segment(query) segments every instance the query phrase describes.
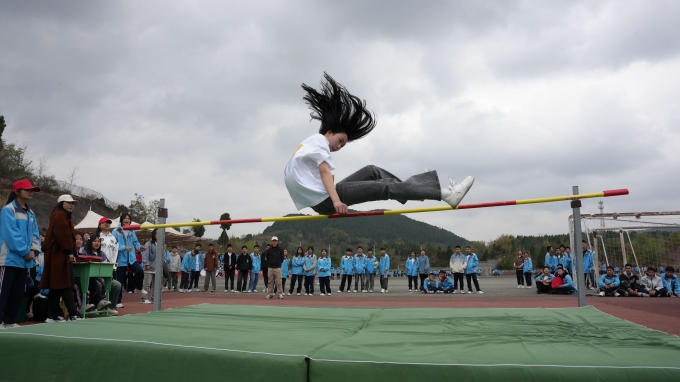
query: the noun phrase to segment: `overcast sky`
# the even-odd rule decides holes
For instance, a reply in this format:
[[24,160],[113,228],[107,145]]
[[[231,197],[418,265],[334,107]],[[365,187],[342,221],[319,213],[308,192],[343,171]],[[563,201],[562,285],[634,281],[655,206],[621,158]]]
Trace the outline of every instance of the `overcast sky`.
[[[325,70],[363,100],[379,119],[375,132],[333,154],[338,180],[367,164],[379,165],[404,178],[426,169],[437,169],[442,182],[474,175],[477,181],[463,203],[519,199],[570,194],[574,184],[586,192],[629,187],[631,196],[605,199],[605,212],[679,210],[680,197],[680,1],[564,1],[560,2],[464,1],[208,1],[36,2],[4,0],[0,5],[0,112],[7,120],[6,140],[29,143],[34,159],[47,154],[53,174],[64,180],[73,166],[81,169],[77,184],[99,191],[112,200],[127,204],[136,192],[151,198],[165,197],[171,221],[214,220],[224,211],[236,218],[279,216],[296,211],[283,182],[283,168],[299,143],[318,129],[318,122],[310,120],[300,84],[318,85]],[[530,235],[567,232],[568,203],[561,203],[411,215],[416,219],[440,226],[472,240],[490,240],[503,233]],[[266,224],[233,225],[231,234],[260,233]],[[360,210],[401,207],[396,201],[356,205]],[[584,202],[584,213],[597,213],[597,199]],[[442,202],[409,202],[406,207],[436,205]],[[209,228],[207,236],[218,237],[218,228]]]

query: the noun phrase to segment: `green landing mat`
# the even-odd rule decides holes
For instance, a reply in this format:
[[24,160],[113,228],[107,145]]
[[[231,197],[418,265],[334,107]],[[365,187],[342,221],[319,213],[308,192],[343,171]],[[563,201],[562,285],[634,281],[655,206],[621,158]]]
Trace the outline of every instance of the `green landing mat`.
[[680,381],[680,338],[621,320],[592,308],[535,309],[410,309],[310,308],[202,304],[154,313],[95,319],[64,323],[44,324],[0,330],[0,381],[188,381],[193,382],[218,380],[243,381],[437,381],[446,380],[475,381],[601,381],[624,380]]

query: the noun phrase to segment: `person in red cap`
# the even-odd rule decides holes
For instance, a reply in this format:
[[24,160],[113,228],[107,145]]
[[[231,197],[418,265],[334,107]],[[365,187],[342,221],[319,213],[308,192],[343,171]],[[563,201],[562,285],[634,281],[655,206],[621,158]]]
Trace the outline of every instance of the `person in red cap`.
[[15,327],[24,293],[29,268],[35,267],[35,256],[40,252],[41,244],[36,216],[30,209],[27,203],[32,197],[34,192],[40,192],[40,188],[32,185],[28,178],[14,183],[12,191],[5,205],[0,212],[0,328]]

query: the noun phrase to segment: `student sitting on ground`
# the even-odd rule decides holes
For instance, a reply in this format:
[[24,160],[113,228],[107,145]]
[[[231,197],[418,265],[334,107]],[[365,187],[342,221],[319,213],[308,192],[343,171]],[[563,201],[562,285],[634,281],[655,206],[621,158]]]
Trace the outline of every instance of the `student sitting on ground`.
[[617,292],[621,295],[628,297],[638,297],[637,289],[640,287],[640,283],[638,275],[634,273],[631,264],[625,264],[624,268],[624,272],[619,277],[620,284],[619,288]]
[[437,284],[434,272],[429,274],[428,278],[424,282],[423,293],[427,294],[431,294],[436,293],[437,289]]
[[599,278],[597,283],[600,291],[599,295],[602,297],[608,296],[611,297],[616,297],[620,295],[617,292],[620,285],[619,277],[614,273],[614,269],[612,266],[608,266],[605,274]]
[[664,274],[662,277],[662,281],[664,286],[668,291],[671,297],[678,297],[680,294],[680,284],[677,275],[674,275],[675,269],[671,266],[667,266]]
[[544,267],[542,273],[535,278],[537,286],[537,294],[543,294],[543,293],[547,294],[551,293],[551,286],[554,276],[550,272],[549,267]]
[[577,290],[572,279],[570,275],[566,273],[564,269],[558,269],[555,279],[561,278],[563,283],[556,288],[553,287],[553,293],[560,294],[576,294]]
[[442,292],[447,294],[452,292],[454,290],[453,288],[453,284],[451,280],[446,274],[445,270],[440,270],[439,273],[439,279],[437,287],[437,291]]
[[650,266],[647,270],[647,275],[644,276],[641,281],[641,286],[638,290],[638,295],[642,297],[666,297],[670,295],[668,291],[663,284],[662,278],[656,275],[656,267]]

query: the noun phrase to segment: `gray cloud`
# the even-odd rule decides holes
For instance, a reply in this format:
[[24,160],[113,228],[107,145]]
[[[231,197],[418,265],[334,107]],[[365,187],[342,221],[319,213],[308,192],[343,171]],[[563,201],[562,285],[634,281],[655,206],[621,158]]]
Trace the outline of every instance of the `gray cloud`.
[[[236,217],[274,216],[295,211],[282,181],[282,169],[298,143],[318,128],[302,101],[301,82],[316,86],[325,70],[366,101],[379,118],[376,132],[334,154],[339,179],[367,164],[377,164],[405,177],[426,168],[438,170],[442,180],[473,175],[478,179],[466,202],[476,202],[566,194],[578,183],[584,192],[630,186],[632,196],[606,201],[608,207],[629,210],[674,209],[679,181],[670,175],[680,170],[675,148],[680,141],[677,117],[680,19],[676,2],[601,2],[535,3],[504,1],[488,2],[276,2],[131,2],[41,4],[13,1],[1,4],[0,111],[10,123],[5,138],[30,143],[33,156],[49,155],[56,176],[63,178],[74,164],[82,169],[79,183],[98,190],[112,199],[127,203],[134,193],[167,198],[173,220],[213,219],[226,210]],[[565,231],[569,209],[560,204],[413,216],[473,239],[490,239],[502,233],[529,234]],[[263,224],[232,228],[237,234],[264,230]],[[398,208],[397,202],[368,203],[360,208]]]

